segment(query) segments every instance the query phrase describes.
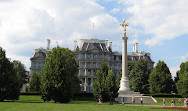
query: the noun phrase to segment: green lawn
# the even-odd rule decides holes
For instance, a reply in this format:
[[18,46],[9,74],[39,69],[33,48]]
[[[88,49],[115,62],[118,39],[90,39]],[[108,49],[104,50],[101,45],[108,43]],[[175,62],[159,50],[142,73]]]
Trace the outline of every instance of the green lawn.
[[[0,111],[139,111],[137,110],[142,111],[159,111],[159,109],[150,109],[152,108],[156,108],[161,106],[132,106],[131,104],[121,105],[109,105],[109,103],[105,103],[101,105],[98,105],[97,101],[91,98],[83,98],[71,101],[70,103],[65,104],[57,103],[53,103],[52,101],[44,103],[41,99],[41,97],[39,96],[28,96],[24,95],[26,96],[20,96],[20,100],[13,102],[5,101],[7,102],[0,102]],[[149,105],[160,105],[163,103],[161,102],[160,103],[152,104]],[[160,111],[172,111],[170,110],[164,110],[160,109]],[[158,98],[156,99],[162,101],[162,98]],[[170,98],[166,100],[169,101],[170,99]],[[175,111],[174,109],[173,111]]]

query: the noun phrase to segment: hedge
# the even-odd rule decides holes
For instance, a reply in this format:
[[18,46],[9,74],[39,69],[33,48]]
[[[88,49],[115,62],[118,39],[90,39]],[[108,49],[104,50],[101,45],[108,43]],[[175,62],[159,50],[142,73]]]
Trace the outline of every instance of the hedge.
[[79,93],[74,95],[76,97],[94,97],[93,94],[94,93]]
[[38,92],[20,92],[20,95],[40,95],[40,93]]
[[157,97],[171,97],[182,98],[182,96],[178,94],[174,94],[162,93],[158,93],[156,94],[144,94],[144,96],[148,96]]

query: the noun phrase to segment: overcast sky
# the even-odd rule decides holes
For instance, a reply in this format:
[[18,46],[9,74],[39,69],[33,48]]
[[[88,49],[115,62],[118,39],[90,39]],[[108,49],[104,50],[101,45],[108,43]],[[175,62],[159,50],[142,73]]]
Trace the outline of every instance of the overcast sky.
[[6,49],[7,57],[13,60],[19,60],[25,64],[27,70],[29,70],[30,64],[30,59],[34,50],[41,47],[46,48],[47,46],[47,38],[51,39],[51,48],[55,47],[59,42],[59,46],[66,47],[73,49],[74,47],[74,40],[78,40],[82,38],[86,39],[89,38],[106,39],[113,42],[113,51],[121,51],[121,40],[123,29],[119,26],[125,16],[126,18],[126,23],[128,23],[127,32],[129,39],[128,51],[131,52],[133,43],[137,42],[139,43],[138,47],[139,51],[143,50],[150,53],[152,60],[156,63],[160,60],[164,60],[167,64],[173,76],[179,68],[180,64],[188,60],[188,7],[188,0],[164,0],[0,0],[0,46]]

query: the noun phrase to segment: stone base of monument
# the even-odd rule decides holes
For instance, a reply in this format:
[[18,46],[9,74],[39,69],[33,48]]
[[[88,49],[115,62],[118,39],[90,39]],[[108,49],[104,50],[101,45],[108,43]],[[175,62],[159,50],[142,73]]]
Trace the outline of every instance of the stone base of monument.
[[141,92],[135,92],[130,90],[128,91],[119,91],[119,97],[123,97],[124,95],[124,97],[129,96],[141,96],[143,95],[139,93]]
[[[140,104],[140,98],[143,97],[143,104],[146,103],[155,103],[158,101],[154,100],[156,99],[150,96],[136,96],[134,95],[135,100],[135,104]],[[128,103],[132,103],[132,99],[133,95],[132,97],[133,93],[132,95],[123,96],[125,97],[125,104]],[[120,103],[122,102],[122,96],[121,98],[120,96],[115,99]]]

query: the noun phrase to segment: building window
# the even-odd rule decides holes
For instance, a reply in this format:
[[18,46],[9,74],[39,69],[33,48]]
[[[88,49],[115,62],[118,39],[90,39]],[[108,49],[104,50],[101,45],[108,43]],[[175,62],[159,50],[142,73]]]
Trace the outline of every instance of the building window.
[[96,76],[96,70],[95,69],[93,70],[94,76]]
[[95,54],[93,54],[93,59],[96,59],[97,57],[97,55]]
[[117,66],[118,65],[114,64],[114,69],[117,70]]
[[87,59],[90,59],[91,58],[91,54],[87,54]]
[[86,83],[85,82],[85,78],[82,78],[82,84]]
[[114,54],[114,60],[116,60],[116,56]]
[[99,59],[102,59],[102,54],[99,54]]
[[119,60],[119,56],[117,56],[116,58],[117,62]]
[[88,85],[91,85],[91,78],[88,78]]
[[118,70],[122,69],[121,68],[121,65],[118,65]]
[[81,67],[85,67],[85,62],[81,62]]
[[91,62],[87,62],[87,67],[92,67],[92,66]]
[[90,76],[91,73],[91,69],[88,69],[88,73]]
[[85,55],[84,54],[80,54],[81,59],[84,59],[85,57]]
[[93,62],[93,67],[96,67],[96,62]]

